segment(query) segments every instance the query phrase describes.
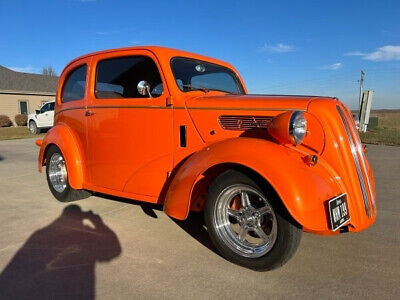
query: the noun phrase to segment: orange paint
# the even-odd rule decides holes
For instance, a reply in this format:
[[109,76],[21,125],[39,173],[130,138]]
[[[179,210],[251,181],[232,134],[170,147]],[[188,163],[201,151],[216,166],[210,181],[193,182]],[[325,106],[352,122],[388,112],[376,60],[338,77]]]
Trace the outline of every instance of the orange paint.
[[[202,210],[207,186],[224,166],[243,166],[256,172],[272,186],[293,218],[307,231],[322,234],[332,234],[326,209],[327,200],[343,193],[347,194],[351,219],[349,231],[359,231],[371,225],[375,219],[374,208],[370,217],[366,216],[359,180],[345,127],[338,113],[338,107],[344,111],[346,121],[350,126],[349,134],[357,147],[361,145],[354,125],[347,108],[338,100],[326,97],[249,95],[239,74],[230,64],[211,58],[182,51],[159,47],[133,47],[97,52],[80,57],[69,63],[60,76],[55,111],[55,125],[39,143],[39,171],[45,163],[45,153],[51,144],[57,145],[65,157],[70,185],[76,189],[85,189],[148,202],[163,204],[164,210],[168,215],[178,219],[185,219],[190,210]],[[96,99],[95,86],[98,63],[105,59],[136,55],[145,56],[153,61],[159,72],[164,89],[161,96],[154,98],[118,98]],[[245,95],[232,95],[217,91],[200,91],[182,92],[175,80],[169,61],[175,57],[185,57],[217,64],[231,69],[243,86]],[[61,99],[65,81],[71,71],[83,64],[87,66],[85,93],[82,99],[63,103]],[[293,145],[288,134],[288,122],[293,111],[302,111],[307,121],[307,134],[301,144]],[[368,200],[371,208],[375,206],[375,187],[372,171],[362,150],[358,155],[363,168],[362,178],[368,185]],[[230,130],[224,129],[219,121],[222,116],[228,116],[227,120]],[[318,162],[312,165],[309,160],[315,154]],[[186,144],[182,144],[182,130],[184,130]],[[245,121],[246,130],[241,130]]]

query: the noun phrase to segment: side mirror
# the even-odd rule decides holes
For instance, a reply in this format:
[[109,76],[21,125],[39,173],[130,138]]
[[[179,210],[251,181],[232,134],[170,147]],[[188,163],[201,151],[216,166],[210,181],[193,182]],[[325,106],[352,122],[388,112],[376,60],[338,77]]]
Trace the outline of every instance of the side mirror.
[[149,95],[150,98],[152,98],[152,96],[150,92],[150,84],[146,81],[143,80],[139,82],[137,86],[138,93],[144,96]]
[[37,114],[40,114],[40,110],[35,110],[36,115]]

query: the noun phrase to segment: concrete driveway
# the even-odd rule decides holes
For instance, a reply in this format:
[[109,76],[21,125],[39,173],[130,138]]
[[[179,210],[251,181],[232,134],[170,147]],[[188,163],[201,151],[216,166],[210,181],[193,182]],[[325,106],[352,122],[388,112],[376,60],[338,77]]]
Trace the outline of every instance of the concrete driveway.
[[304,234],[299,248],[293,259],[281,269],[265,273],[256,272],[231,264],[215,252],[201,223],[201,216],[194,215],[186,222],[176,222],[164,215],[160,207],[133,202],[94,196],[71,205],[56,202],[49,191],[44,174],[37,173],[37,148],[32,139],[0,141],[0,299],[9,296],[15,298],[97,298],[101,299],[164,298],[340,298],[347,297],[381,299],[400,298],[400,147],[369,146],[368,156],[375,172],[378,198],[378,218],[373,227],[358,234],[345,234],[335,237],[326,237]]

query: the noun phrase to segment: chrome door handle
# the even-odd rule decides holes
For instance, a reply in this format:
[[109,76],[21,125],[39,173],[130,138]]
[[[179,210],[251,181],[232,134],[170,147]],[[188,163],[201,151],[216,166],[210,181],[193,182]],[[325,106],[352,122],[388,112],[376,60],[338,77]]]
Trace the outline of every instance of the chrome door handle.
[[86,116],[91,116],[95,113],[89,110],[86,110],[85,115]]

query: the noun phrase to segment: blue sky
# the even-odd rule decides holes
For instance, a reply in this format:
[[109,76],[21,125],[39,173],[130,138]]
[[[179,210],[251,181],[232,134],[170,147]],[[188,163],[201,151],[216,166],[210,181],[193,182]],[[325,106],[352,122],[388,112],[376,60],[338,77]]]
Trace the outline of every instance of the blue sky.
[[85,53],[110,48],[139,45],[160,45],[187,50],[229,61],[236,66],[243,76],[250,93],[311,94],[337,96],[352,108],[357,108],[359,74],[362,68],[365,72],[365,88],[375,91],[373,108],[400,108],[400,1],[255,1],[219,0],[185,1],[176,0],[160,1],[73,0],[34,1],[0,0],[0,65],[27,72],[39,72],[43,66],[52,65],[59,74],[70,60]]

